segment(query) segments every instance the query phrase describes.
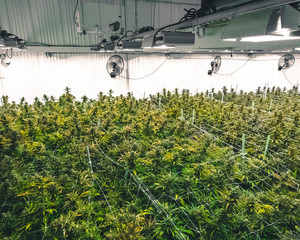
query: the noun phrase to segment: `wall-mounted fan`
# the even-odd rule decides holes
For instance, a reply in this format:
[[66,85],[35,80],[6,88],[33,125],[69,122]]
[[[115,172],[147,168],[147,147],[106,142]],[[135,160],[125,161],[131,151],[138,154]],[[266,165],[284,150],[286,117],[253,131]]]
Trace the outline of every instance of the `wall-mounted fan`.
[[113,79],[114,78],[121,74],[124,68],[124,62],[122,57],[118,55],[113,55],[108,59],[106,67],[107,71]]
[[0,56],[1,64],[2,66],[7,67],[10,65],[10,62],[7,61],[7,55],[5,54],[1,54]]
[[288,69],[292,67],[294,65],[295,61],[295,57],[293,55],[289,54],[286,54],[284,55],[279,59],[278,64],[278,69],[279,71],[283,69]]
[[208,75],[212,75],[213,72],[214,74],[218,72],[221,66],[221,62],[222,62],[221,56],[216,56],[214,60],[214,61],[211,62],[211,68],[213,69],[209,70],[208,71]]

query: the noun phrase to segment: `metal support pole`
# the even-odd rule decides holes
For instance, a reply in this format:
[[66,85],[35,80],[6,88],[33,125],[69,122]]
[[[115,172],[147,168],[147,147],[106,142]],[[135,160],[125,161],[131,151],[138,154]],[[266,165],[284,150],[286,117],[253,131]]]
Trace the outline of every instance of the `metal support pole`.
[[192,124],[194,124],[195,118],[195,109],[193,109],[192,120]]
[[91,159],[90,154],[89,148],[87,145],[87,151],[89,162],[91,173],[93,173],[93,171]]
[[[89,161],[90,169],[90,170],[93,175],[93,171],[92,164],[90,154],[89,148],[87,145],[87,152]],[[89,192],[88,198],[89,204],[91,201],[91,195]]]
[[161,108],[161,97],[159,95],[159,108]]
[[272,104],[272,100],[271,100],[269,108],[269,112],[268,110],[269,114],[271,109]]
[[242,137],[242,155],[245,156],[245,134],[243,134]]
[[268,150],[268,149],[270,142],[270,135],[268,135],[268,136],[265,148],[264,155],[266,157]]

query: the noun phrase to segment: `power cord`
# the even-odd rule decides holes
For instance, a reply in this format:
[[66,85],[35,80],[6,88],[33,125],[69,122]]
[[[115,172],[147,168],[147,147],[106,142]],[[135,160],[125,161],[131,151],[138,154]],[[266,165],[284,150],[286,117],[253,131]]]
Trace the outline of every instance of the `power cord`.
[[[5,54],[7,58],[12,59],[13,49],[11,48],[6,50],[6,54]],[[10,57],[8,53],[8,52],[10,49]]]
[[79,23],[76,22],[76,11],[78,7],[79,1],[80,0],[77,0],[74,11],[73,16],[73,21],[77,27],[79,27]]
[[297,88],[300,84],[300,83],[297,82],[296,84],[291,82],[288,77],[287,78],[285,71],[287,70],[283,69],[283,71],[282,71],[285,78],[288,82],[289,83],[294,86],[297,86]]
[[122,78],[130,80],[141,80],[146,78],[152,75],[160,69],[166,62],[169,58],[169,57],[167,54],[166,57],[162,63],[153,71],[145,76],[137,78],[129,78],[122,76],[119,77]]
[[216,12],[216,6],[212,3],[204,3],[204,5],[199,9],[198,10],[194,8],[189,9],[189,10],[184,8],[184,9],[186,12],[186,14],[181,18],[179,22],[182,22],[187,21],[191,19],[193,19],[207,15],[211,14]]
[[124,35],[120,38],[119,39],[116,45],[117,46],[119,46],[120,41],[125,37],[128,37],[127,33],[128,35],[128,33],[132,33],[132,35],[136,35],[134,34],[136,33],[131,30],[127,30],[129,31],[126,31]]
[[203,16],[217,12],[216,11],[216,7],[214,4],[210,3],[204,3],[203,7],[197,10],[194,8],[188,9],[190,10],[184,9],[187,12],[184,17],[181,18],[179,22],[168,25],[158,29],[154,35],[153,40],[153,45],[155,45],[156,38],[158,33],[165,29],[169,27],[175,26],[183,22]]
[[230,73],[223,74],[221,73],[215,73],[216,75],[225,76],[229,76],[234,74],[243,68],[250,60],[252,56],[250,56],[244,64],[237,69]]
[[100,43],[92,47],[91,46],[91,50],[98,51],[102,48],[102,44],[106,43],[108,41],[105,39],[103,39]]
[[135,34],[139,34],[150,31],[154,30],[154,27],[148,26],[144,27],[143,27],[135,31]]

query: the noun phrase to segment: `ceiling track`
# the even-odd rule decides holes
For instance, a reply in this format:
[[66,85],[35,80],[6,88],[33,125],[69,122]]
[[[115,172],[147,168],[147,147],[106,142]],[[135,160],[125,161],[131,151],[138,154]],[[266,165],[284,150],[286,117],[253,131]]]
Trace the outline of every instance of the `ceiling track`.
[[[204,25],[214,22],[220,21],[221,20],[230,19],[236,16],[241,15],[247,14],[255,12],[272,8],[280,7],[281,6],[299,2],[299,0],[271,0],[273,1],[267,0],[256,0],[254,1],[248,2],[231,8],[231,9],[222,10],[218,12],[201,17],[190,20],[173,25],[169,27],[164,28],[164,31],[168,31],[184,29],[190,28],[195,26]],[[148,35],[156,34],[155,33],[160,30],[158,29],[150,31],[144,33],[138,34],[124,38],[123,40],[129,40],[133,39],[142,38]]]

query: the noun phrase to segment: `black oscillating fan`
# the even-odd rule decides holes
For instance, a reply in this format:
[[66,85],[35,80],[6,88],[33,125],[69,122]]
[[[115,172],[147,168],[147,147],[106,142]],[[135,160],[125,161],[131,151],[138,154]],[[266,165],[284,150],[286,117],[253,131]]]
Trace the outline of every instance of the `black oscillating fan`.
[[213,72],[214,74],[218,72],[221,66],[221,62],[222,62],[221,56],[216,56],[214,60],[214,61],[211,62],[211,67],[212,69],[208,71],[208,75],[212,75]]
[[286,70],[284,69],[288,69],[290,68],[294,65],[295,61],[295,57],[293,55],[289,54],[286,54],[284,55],[279,59],[278,64],[278,69],[279,71],[283,69]]
[[107,72],[110,74],[111,78],[115,78],[117,76],[121,74],[124,68],[124,61],[122,57],[118,55],[112,55],[108,60],[106,66]]

